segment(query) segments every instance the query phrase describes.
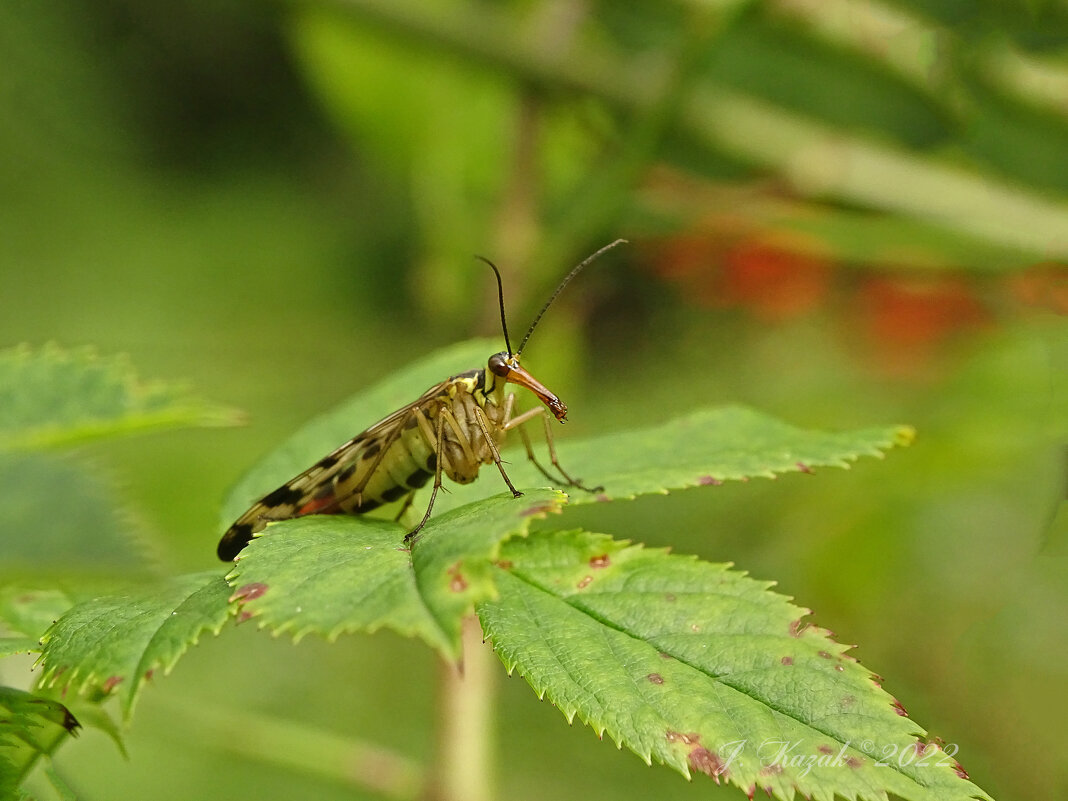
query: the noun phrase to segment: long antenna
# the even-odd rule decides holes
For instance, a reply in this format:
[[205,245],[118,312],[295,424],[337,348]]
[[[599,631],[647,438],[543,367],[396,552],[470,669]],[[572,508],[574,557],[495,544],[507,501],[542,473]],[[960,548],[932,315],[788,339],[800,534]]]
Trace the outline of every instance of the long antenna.
[[475,257],[488,265],[493,271],[496,277],[498,287],[499,303],[502,327],[507,349],[509,356],[513,355],[510,343],[506,320],[502,280],[501,275],[498,269],[494,264],[484,257],[477,255]]
[[[519,349],[514,355],[518,357],[522,352],[543,315],[567,285],[587,266],[603,254],[619,245],[628,242],[623,239],[618,239],[613,242],[601,248],[580,263],[563,279],[554,292],[538,313],[531,324],[522,341]],[[503,314],[503,299],[502,301],[502,316]]]

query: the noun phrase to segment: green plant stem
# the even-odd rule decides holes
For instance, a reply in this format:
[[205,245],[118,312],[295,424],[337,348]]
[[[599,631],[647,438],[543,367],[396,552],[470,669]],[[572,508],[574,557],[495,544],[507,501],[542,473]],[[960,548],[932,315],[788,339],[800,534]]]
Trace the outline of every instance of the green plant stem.
[[[708,80],[700,80],[680,103],[679,129],[708,148],[779,173],[802,195],[825,197],[906,215],[1046,258],[1068,258],[1068,204],[964,168],[855,135],[790,112],[752,96],[725,89]],[[576,36],[572,47],[554,51],[524,31],[513,16],[489,6],[451,6],[444,12],[430,6],[396,0],[334,0],[335,4],[362,21],[397,35],[508,71],[525,82],[597,97],[627,114],[645,114],[663,98],[675,66],[668,60],[619,51],[602,42]]]
[[442,664],[441,718],[436,764],[431,774],[426,796],[435,801],[490,801],[494,796],[494,753],[492,730],[496,692],[496,674],[499,666],[490,648],[483,641],[481,625],[476,617],[468,616],[463,625],[463,660],[461,665]]

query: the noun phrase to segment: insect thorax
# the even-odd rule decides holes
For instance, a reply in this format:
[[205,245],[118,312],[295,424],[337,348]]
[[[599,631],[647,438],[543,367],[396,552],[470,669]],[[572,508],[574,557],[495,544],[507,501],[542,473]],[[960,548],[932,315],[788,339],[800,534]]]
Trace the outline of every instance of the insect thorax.
[[442,442],[443,459],[442,470],[452,480],[458,483],[469,483],[477,477],[480,467],[493,461],[493,449],[487,441],[478,419],[481,414],[496,446],[500,445],[504,438],[504,383],[484,369],[476,369],[452,377],[434,405],[427,411],[435,424],[443,406],[449,413],[443,425]]

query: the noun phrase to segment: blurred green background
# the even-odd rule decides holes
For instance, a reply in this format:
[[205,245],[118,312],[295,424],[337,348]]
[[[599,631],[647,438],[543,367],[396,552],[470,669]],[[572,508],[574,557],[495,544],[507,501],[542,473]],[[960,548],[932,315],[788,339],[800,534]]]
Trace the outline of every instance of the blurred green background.
[[[559,521],[737,564],[811,608],[930,732],[955,745],[973,780],[999,799],[1068,797],[1065,460],[1068,274],[1068,6],[1059,0],[664,2],[357,0],[291,3],[74,0],[53,4],[5,0],[0,18],[0,346],[53,342],[127,353],[144,377],[186,379],[200,394],[247,411],[248,427],[162,434],[89,447],[80,452],[124,508],[120,526],[84,533],[61,553],[0,531],[4,562],[24,583],[76,587],[87,578],[170,574],[215,567],[219,501],[242,473],[303,421],[439,345],[496,332],[494,287],[473,252],[493,258],[504,271],[513,329],[519,333],[560,276],[586,253],[621,235],[633,243],[590,268],[546,318],[524,362],[570,404],[572,422],[558,439],[564,459],[571,438],[653,423],[703,404],[746,402],[798,424],[826,428],[911,423],[919,439],[881,463],[570,511]],[[63,748],[56,763],[79,798],[375,798],[362,767],[295,756],[317,736],[370,742],[424,764],[433,754],[439,666],[429,650],[389,634],[290,644],[244,626],[203,642],[145,694],[128,735],[129,761],[96,730]],[[517,678],[500,682],[497,786],[505,798],[740,798],[738,791],[651,768],[566,722]],[[0,681],[26,684],[25,664],[6,659]],[[77,517],[57,485],[55,510]]]

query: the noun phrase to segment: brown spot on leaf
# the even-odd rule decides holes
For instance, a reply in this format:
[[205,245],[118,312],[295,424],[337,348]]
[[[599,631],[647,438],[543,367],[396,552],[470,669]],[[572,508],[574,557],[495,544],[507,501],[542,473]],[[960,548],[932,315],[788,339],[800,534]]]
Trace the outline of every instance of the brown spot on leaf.
[[693,769],[704,773],[715,779],[719,784],[719,777],[726,773],[727,767],[718,756],[713,752],[703,747],[695,747],[690,752],[688,758],[689,766]]
[[970,779],[969,775],[959,762],[954,761],[954,766],[953,770],[959,777],[966,780]]
[[577,583],[576,587],[579,589],[583,589],[587,587],[593,581],[593,577],[590,575],[586,575]]
[[268,589],[268,585],[264,583],[256,582],[245,585],[236,590],[229,599],[230,603],[238,602],[242,604],[246,602],[260,597],[264,595]]
[[120,676],[111,676],[102,684],[102,691],[105,693],[110,693],[124,678]]
[[781,658],[781,664],[785,666],[793,666],[794,662],[793,658],[789,656],[785,656]]
[[831,747],[827,745],[820,745],[817,749],[820,753],[825,754],[832,754],[836,751]]
[[513,562],[510,560],[498,560],[494,563],[500,568],[506,570],[510,570],[513,566]]
[[841,703],[842,707],[847,708],[851,707],[856,701],[855,697],[851,695],[848,695],[843,698]]
[[671,593],[667,593],[664,597],[664,600],[668,602],[673,602],[677,599],[675,595]]
[[242,623],[252,618],[254,616],[250,611],[242,610],[237,617],[237,623]]
[[900,702],[894,697],[891,704],[898,715],[904,717],[908,717],[908,713]]
[[651,673],[647,675],[647,680],[654,684],[659,685],[663,685],[664,681],[663,677],[657,673]]
[[[761,769],[760,775],[779,775],[785,770],[781,762],[775,761]],[[770,790],[768,795],[771,795]]]
[[595,569],[606,568],[610,563],[610,557],[606,554],[596,556],[592,557],[589,561],[590,566]]
[[699,486],[720,486],[723,482],[710,475],[703,475],[698,477],[697,481]]
[[526,517],[538,515],[544,515],[556,509],[555,503],[539,503],[527,508],[521,512],[521,517]]
[[789,631],[790,636],[797,638],[808,628],[808,624],[803,622],[799,619],[790,622]]
[[829,652],[822,650],[818,652],[818,656],[825,659],[830,659],[833,657],[832,656]]
[[802,462],[797,462],[796,465],[799,471],[803,473],[811,474],[812,470],[809,466]]
[[468,583],[461,572],[461,563],[457,562],[447,569],[446,573],[449,577],[449,588],[451,592],[458,593],[465,591],[468,587]]
[[600,493],[595,496],[595,500],[598,502],[608,502],[611,500],[610,497],[603,493]]
[[665,652],[659,652],[659,656],[663,659],[668,660],[675,658],[673,656]]
[[864,760],[861,758],[852,755],[845,757],[845,764],[849,767],[853,769],[858,769],[864,765]]
[[845,670],[844,666],[840,664],[836,664],[835,666],[835,670],[841,672]]
[[144,674],[144,679],[147,681],[152,680],[154,673],[154,669],[148,669]]

